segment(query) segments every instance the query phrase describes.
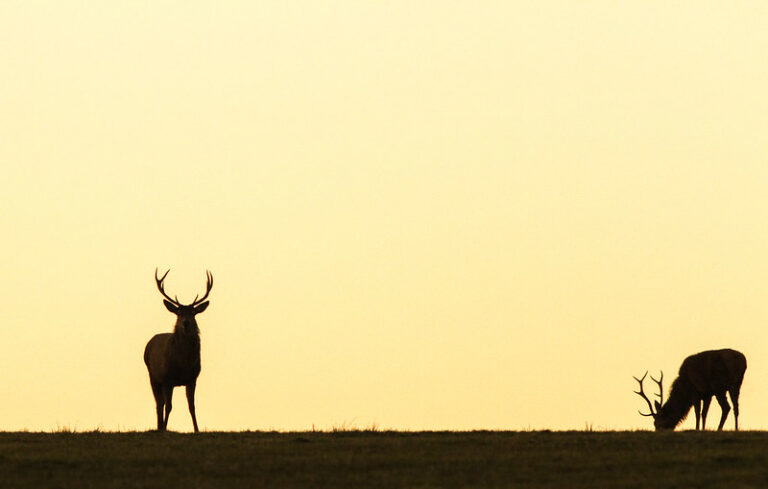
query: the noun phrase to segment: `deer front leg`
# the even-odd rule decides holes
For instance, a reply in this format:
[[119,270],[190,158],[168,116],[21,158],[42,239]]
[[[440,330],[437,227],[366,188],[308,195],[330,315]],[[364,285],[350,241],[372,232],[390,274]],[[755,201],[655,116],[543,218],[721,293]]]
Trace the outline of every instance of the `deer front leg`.
[[706,429],[705,428],[706,419],[712,398],[708,397],[708,398],[704,399],[703,403],[702,420],[702,430]]
[[157,429],[158,431],[162,431],[164,427],[163,422],[164,396],[162,387],[159,383],[151,382],[151,385],[156,403]]
[[167,429],[168,422],[170,413],[172,409],[172,402],[173,386],[164,388],[163,395],[165,403],[165,416],[163,424],[163,430]]
[[695,417],[696,424],[695,428],[697,432],[699,429],[700,419],[701,409],[700,400],[696,400],[693,405]]
[[199,433],[198,425],[196,419],[194,398],[196,383],[194,382],[186,386],[186,394],[188,403],[189,411],[191,415],[193,423],[195,433]]

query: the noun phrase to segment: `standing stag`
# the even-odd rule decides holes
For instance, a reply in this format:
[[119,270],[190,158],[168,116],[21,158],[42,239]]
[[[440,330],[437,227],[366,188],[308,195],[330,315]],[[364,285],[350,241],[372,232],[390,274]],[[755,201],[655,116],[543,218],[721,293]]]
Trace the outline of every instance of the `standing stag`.
[[736,431],[738,431],[738,423],[739,407],[738,400],[741,386],[747,365],[745,356],[740,352],[730,349],[721,349],[701,352],[687,357],[681,365],[677,379],[672,383],[668,401],[663,403],[663,371],[659,380],[650,377],[659,386],[659,400],[652,404],[643,391],[643,381],[648,372],[639,379],[635,377],[640,386],[640,391],[634,391],[648,403],[650,413],[639,413],[644,416],[653,416],[656,430],[664,430],[673,429],[685,419],[693,406],[696,418],[696,430],[699,430],[699,421],[701,416],[701,430],[705,429],[706,417],[713,395],[717,400],[722,410],[718,431],[722,429],[730,409],[726,396],[726,390],[730,395],[733,405]]
[[176,297],[172,299],[164,290],[163,282],[170,271],[170,269],[159,279],[156,268],[155,277],[157,286],[164,299],[163,303],[169,311],[178,316],[173,333],[156,334],[147,344],[144,353],[144,361],[148,370],[152,389],[156,403],[157,421],[157,430],[162,432],[166,429],[172,406],[172,397],[174,386],[185,386],[188,404],[195,432],[199,432],[195,412],[194,397],[196,381],[201,369],[200,354],[200,337],[195,315],[204,311],[210,303],[206,300],[212,288],[213,280],[211,272],[207,271],[207,283],[205,295],[200,299],[196,296],[192,303],[185,305],[181,304]]

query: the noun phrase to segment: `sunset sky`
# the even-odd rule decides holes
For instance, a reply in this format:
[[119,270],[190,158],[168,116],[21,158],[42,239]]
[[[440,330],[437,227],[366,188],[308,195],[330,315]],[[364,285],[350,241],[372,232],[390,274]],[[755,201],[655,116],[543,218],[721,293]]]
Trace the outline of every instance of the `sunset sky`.
[[[0,409],[0,430],[104,429],[143,430],[155,428],[154,402],[141,355],[149,338],[174,326],[153,281],[154,270],[171,268],[165,289],[185,302],[204,291],[206,268],[215,275],[210,307],[199,317],[203,366],[197,389],[197,421],[206,430],[303,430],[348,425],[397,429],[651,429],[632,376],[663,369],[669,385],[685,355],[724,346],[745,352],[749,365],[742,390],[740,428],[768,428],[768,252],[768,5],[764,2],[572,1],[278,1],[179,2],[17,1],[0,3]],[[169,430],[192,430],[182,388],[176,390]],[[721,411],[714,403],[707,425],[715,427]]]

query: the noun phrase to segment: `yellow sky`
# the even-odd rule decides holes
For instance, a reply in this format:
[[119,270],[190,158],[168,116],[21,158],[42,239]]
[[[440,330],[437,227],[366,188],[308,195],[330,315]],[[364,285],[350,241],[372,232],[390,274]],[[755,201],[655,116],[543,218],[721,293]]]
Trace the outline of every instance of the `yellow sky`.
[[[523,2],[56,2],[3,2],[0,6],[0,340],[0,429],[148,429],[154,426],[154,406],[141,353],[148,338],[174,325],[153,282],[154,267],[171,268],[166,290],[187,301],[204,288],[206,267],[215,273],[210,308],[201,315],[203,369],[197,388],[198,419],[202,430],[305,429],[345,424],[401,429],[516,429],[649,428],[631,376],[662,368],[670,382],[684,356],[707,348],[733,347],[746,353],[749,364],[742,392],[742,428],[763,428],[768,396],[761,380],[768,379],[768,249],[768,8],[764,2],[538,1]],[[182,390],[178,390],[169,429],[191,430]]]

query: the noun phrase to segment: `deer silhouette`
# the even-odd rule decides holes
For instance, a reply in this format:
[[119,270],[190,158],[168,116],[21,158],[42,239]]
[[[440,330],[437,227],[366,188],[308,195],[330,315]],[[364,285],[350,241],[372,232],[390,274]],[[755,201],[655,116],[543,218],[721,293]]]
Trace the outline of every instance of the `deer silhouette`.
[[195,316],[205,310],[210,303],[206,300],[213,286],[213,277],[210,271],[206,271],[207,279],[206,291],[202,299],[197,297],[188,305],[181,304],[176,297],[172,299],[164,290],[163,282],[170,271],[170,269],[159,279],[156,268],[155,279],[158,289],[164,298],[163,303],[168,310],[178,317],[173,332],[157,334],[147,343],[144,353],[144,361],[147,367],[154,397],[156,402],[157,424],[157,431],[165,431],[172,407],[172,397],[174,386],[185,386],[189,410],[191,415],[195,433],[199,432],[195,410],[194,398],[197,378],[201,370],[199,330],[196,321]]
[[730,395],[733,406],[736,432],[738,431],[739,399],[740,390],[747,365],[745,356],[740,352],[730,349],[720,349],[701,352],[687,357],[683,362],[679,370],[679,374],[672,384],[668,401],[663,403],[663,371],[659,380],[650,377],[659,386],[659,399],[652,404],[643,391],[643,382],[648,372],[641,378],[634,377],[640,386],[640,390],[635,392],[647,402],[650,412],[639,414],[653,417],[655,430],[672,430],[687,417],[691,407],[694,408],[696,419],[696,430],[699,430],[699,422],[701,417],[701,430],[705,429],[706,416],[713,396],[717,399],[722,411],[718,430],[722,430],[730,408],[726,396],[726,391]]

